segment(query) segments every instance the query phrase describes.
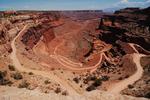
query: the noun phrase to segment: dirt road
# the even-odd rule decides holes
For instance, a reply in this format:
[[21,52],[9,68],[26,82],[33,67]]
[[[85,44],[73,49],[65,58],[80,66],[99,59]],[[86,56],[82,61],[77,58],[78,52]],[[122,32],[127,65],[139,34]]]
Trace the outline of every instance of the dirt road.
[[[34,70],[26,68],[20,64],[19,59],[18,61],[17,54],[16,56],[17,50],[15,44],[16,39],[20,36],[19,35],[27,29],[27,24],[18,34],[13,40],[11,43],[12,50],[13,50],[10,56],[10,58],[11,58],[16,69],[22,72],[28,72],[26,73],[32,72],[36,75],[40,75],[44,77],[46,77],[50,79],[55,82],[56,82],[62,86],[60,87],[64,87],[70,94],[76,94],[80,93],[80,90],[76,87],[75,87],[70,84],[65,80],[64,80],[57,76],[52,73],[49,73],[44,71]],[[136,53],[132,55],[133,59],[133,61],[136,65],[137,66],[137,70],[134,75],[130,76],[130,77],[119,82],[115,84],[113,84],[113,87],[107,90],[111,93],[121,93],[119,92],[123,90],[130,84],[132,84],[139,79],[140,79],[143,73],[143,70],[141,65],[140,64],[140,59],[143,55]],[[100,53],[98,54],[100,54],[100,58],[98,62],[98,63],[93,66],[82,68],[82,67],[80,68],[74,67],[78,65],[81,66],[81,64],[79,63],[74,62],[57,54],[55,51],[58,49],[56,48],[55,47],[54,55],[52,55],[59,63],[68,68],[74,70],[90,70],[88,69],[92,70],[96,68],[101,62],[103,57],[105,57],[106,59],[104,52]],[[135,49],[135,52],[136,50],[133,46],[131,47]]]
[[12,51],[11,56],[10,54],[10,58],[11,58],[16,69],[20,71],[21,72],[27,72],[27,73],[31,72],[35,74],[35,75],[39,75],[45,77],[46,77],[55,82],[56,82],[62,86],[60,87],[64,87],[70,94],[78,94],[79,91],[75,88],[74,88],[65,81],[61,79],[52,73],[49,73],[44,71],[34,70],[26,68],[20,64],[19,59],[18,59],[16,54],[17,52],[17,50],[15,44],[16,39],[18,38],[20,34],[26,30],[27,26],[28,25],[24,26],[24,27],[13,40],[11,43]]
[[[133,84],[142,77],[143,71],[143,69],[140,63],[140,59],[143,55],[144,57],[144,55],[137,53],[133,53],[135,54],[132,54],[133,61],[136,65],[137,69],[135,73],[131,76],[130,77],[119,82],[115,84],[113,84],[113,85],[109,90],[108,88],[108,92],[118,94],[123,90],[129,86],[127,85]],[[136,52],[138,52],[132,45],[131,47],[135,49]]]

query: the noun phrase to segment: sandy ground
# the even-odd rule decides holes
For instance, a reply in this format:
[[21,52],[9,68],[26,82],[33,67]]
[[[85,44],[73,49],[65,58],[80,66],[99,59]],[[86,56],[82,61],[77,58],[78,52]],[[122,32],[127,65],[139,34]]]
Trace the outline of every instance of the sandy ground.
[[42,93],[38,92],[40,91],[34,90],[31,91],[26,89],[21,89],[13,87],[0,87],[0,100],[149,100],[145,98],[139,98],[128,96],[110,94],[110,93],[102,91],[94,91],[86,93],[85,93],[82,95],[74,95],[76,94],[65,96],[53,93],[46,94]]

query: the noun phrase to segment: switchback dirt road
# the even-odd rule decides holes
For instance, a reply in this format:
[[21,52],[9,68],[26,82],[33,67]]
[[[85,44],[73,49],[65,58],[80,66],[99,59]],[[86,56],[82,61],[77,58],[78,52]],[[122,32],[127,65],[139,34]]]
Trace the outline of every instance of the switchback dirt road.
[[39,75],[45,77],[46,77],[55,82],[56,82],[62,86],[60,87],[64,87],[70,94],[79,94],[77,93],[81,91],[79,91],[75,88],[73,88],[70,84],[63,80],[58,77],[52,73],[49,73],[44,71],[34,70],[26,68],[20,64],[22,63],[19,62],[19,58],[18,60],[16,53],[17,53],[17,50],[15,44],[16,39],[20,36],[19,35],[27,29],[27,25],[25,26],[24,27],[13,40],[11,43],[12,51],[12,52],[10,56],[10,58],[11,58],[16,69],[20,71],[21,72],[25,72],[29,73],[30,72],[34,73],[35,75]]

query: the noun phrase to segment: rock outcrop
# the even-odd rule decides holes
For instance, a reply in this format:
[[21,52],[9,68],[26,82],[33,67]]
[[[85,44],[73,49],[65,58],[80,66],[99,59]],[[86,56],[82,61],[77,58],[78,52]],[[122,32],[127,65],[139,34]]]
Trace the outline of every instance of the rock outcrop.
[[23,33],[22,39],[21,41],[27,46],[31,49],[32,47],[33,49],[33,46],[37,44],[37,43],[43,35],[43,40],[46,44],[50,42],[51,40],[55,38],[55,35],[53,31],[53,28],[58,26],[62,24],[63,24],[60,19],[59,12],[42,12],[44,13],[37,15],[39,16],[34,19],[35,20],[38,22],[39,22],[38,25],[31,27],[27,30],[27,33],[26,31],[24,35]]
[[99,18],[103,16],[101,15],[105,15],[104,14],[102,10],[82,10],[84,11],[81,10],[79,11],[62,11],[61,13],[65,16],[71,18],[75,20],[87,20],[96,18],[100,17]]
[[103,28],[100,29],[104,30],[104,31],[101,37],[103,39],[107,42],[115,43],[118,39],[119,40],[126,42],[130,42],[138,44],[145,48],[145,49],[150,50],[150,24],[149,26],[150,18],[150,7],[145,9],[133,8],[129,8],[123,9],[119,11],[116,11],[115,14],[111,15],[107,15],[103,18],[106,20],[105,22],[106,24],[108,20],[113,24],[109,25],[103,25]]

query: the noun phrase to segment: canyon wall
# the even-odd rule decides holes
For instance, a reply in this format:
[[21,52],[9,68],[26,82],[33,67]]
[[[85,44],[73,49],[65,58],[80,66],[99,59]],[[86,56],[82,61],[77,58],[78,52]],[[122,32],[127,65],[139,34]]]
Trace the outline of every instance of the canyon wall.
[[103,31],[102,35],[99,37],[109,43],[114,43],[118,40],[120,40],[126,42],[130,42],[138,44],[145,48],[145,49],[150,50],[150,25],[148,24],[150,21],[150,7],[145,9],[132,8],[128,8],[120,10],[115,12],[115,14],[111,15],[105,15],[104,19],[104,23],[110,22],[112,24],[108,25],[104,24],[102,28],[101,28]]

